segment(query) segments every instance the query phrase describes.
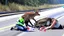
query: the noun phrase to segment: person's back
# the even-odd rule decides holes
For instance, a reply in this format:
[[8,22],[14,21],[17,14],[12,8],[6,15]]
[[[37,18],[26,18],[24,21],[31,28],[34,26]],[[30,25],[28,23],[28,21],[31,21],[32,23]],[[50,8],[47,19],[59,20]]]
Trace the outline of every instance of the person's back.
[[24,26],[24,21],[23,17],[20,17],[17,23],[18,25],[23,26]]

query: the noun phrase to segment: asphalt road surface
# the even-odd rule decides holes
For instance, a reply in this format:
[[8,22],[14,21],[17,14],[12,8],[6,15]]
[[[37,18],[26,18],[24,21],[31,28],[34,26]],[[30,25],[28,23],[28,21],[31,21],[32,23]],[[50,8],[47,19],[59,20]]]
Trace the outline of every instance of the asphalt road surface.
[[[20,33],[23,33],[19,31],[11,31],[10,28],[6,28],[6,29],[3,30],[5,31],[0,31],[0,36],[15,36]],[[8,26],[15,24],[16,24],[16,22],[18,18],[15,18],[5,21],[0,22],[0,26],[1,24],[0,28]]]
[[[46,32],[42,31],[40,31],[36,29],[35,30],[34,32],[28,32],[16,31],[15,30],[11,31],[10,28],[6,28],[5,30],[4,28],[2,29],[4,31],[1,31],[1,28],[0,31],[0,36],[62,36],[64,34],[64,30],[47,30]],[[14,18],[9,20],[4,21],[0,21],[0,28],[4,27],[12,25],[17,23],[15,22],[19,19],[18,18]],[[63,23],[62,22],[62,24],[63,24]]]

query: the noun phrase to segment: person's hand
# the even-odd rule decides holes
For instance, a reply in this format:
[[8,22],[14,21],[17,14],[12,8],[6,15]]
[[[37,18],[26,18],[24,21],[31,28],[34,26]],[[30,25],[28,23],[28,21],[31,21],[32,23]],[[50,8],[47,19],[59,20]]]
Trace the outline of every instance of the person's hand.
[[42,30],[44,31],[45,33],[48,28],[47,27]]
[[44,31],[48,29],[47,27],[43,29]]
[[41,28],[40,26],[40,31],[42,31],[45,27],[43,25]]
[[46,31],[47,30],[51,27],[45,27],[43,30],[45,33]]

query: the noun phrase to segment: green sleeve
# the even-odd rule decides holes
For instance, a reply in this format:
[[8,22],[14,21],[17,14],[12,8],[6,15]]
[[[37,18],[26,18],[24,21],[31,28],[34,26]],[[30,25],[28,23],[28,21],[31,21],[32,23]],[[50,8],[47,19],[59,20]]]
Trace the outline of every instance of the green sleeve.
[[24,26],[24,19],[21,17],[20,17],[18,22],[16,23],[19,25]]

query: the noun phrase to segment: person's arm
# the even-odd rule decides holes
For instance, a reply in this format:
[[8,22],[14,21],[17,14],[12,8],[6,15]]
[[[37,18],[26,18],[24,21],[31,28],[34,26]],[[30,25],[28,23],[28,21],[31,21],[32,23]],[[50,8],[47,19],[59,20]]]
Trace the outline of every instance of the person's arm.
[[44,31],[46,29],[53,28],[57,21],[54,19],[53,18],[51,25],[45,28]]
[[55,19],[51,20],[53,21],[51,24],[50,28],[53,28],[57,21]]

